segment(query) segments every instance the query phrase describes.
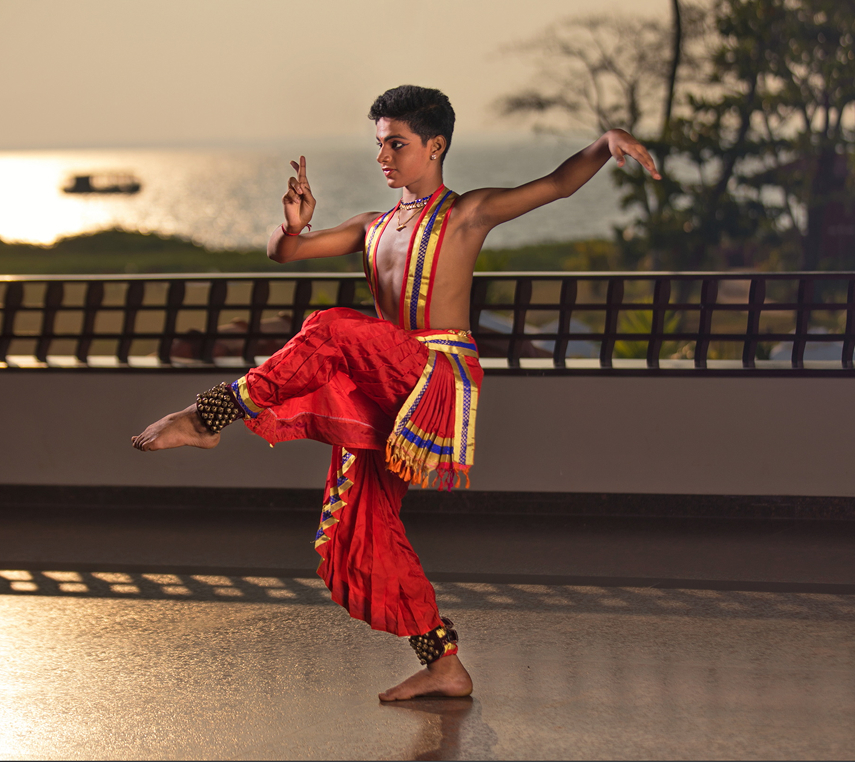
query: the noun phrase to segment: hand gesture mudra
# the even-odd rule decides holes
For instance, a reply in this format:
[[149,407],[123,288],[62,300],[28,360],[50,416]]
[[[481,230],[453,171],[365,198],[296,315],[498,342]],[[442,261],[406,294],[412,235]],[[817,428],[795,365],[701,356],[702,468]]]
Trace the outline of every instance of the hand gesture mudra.
[[618,129],[608,131],[608,146],[619,167],[624,167],[627,155],[632,157],[648,171],[655,180],[660,180],[661,176],[656,168],[653,160],[646,148],[628,132]]
[[282,198],[283,209],[287,228],[289,233],[296,234],[303,230],[311,221],[316,203],[311,191],[306,174],[306,160],[304,156],[300,156],[299,164],[294,161],[290,162],[291,166],[297,174],[297,177],[290,177],[288,183],[288,190]]

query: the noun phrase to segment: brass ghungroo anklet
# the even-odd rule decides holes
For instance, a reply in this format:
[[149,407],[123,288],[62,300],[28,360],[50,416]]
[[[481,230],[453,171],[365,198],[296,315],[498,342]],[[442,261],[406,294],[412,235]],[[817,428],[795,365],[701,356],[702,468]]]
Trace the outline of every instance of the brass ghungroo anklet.
[[453,622],[445,617],[441,617],[442,625],[423,635],[409,637],[409,643],[414,650],[421,664],[429,664],[444,656],[448,651],[457,652],[453,650],[458,641],[458,634],[453,628]]
[[244,416],[243,411],[238,404],[228,382],[222,382],[211,389],[196,396],[197,413],[204,426],[213,434],[217,434],[227,425]]

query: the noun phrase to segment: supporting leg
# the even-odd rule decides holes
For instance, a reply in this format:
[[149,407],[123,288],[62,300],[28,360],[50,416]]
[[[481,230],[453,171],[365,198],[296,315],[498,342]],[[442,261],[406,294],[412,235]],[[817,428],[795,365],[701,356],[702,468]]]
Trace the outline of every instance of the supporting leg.
[[469,696],[472,691],[472,680],[457,656],[456,637],[449,621],[440,618],[434,592],[406,535],[400,516],[401,501],[409,485],[386,469],[383,452],[368,450],[350,451],[336,446],[327,483],[325,506],[315,548],[323,558],[318,572],[331,591],[333,600],[347,609],[351,616],[367,622],[372,628],[410,637],[411,644],[418,645],[417,654],[426,667],[399,685],[379,695],[382,701],[404,700],[418,696]]

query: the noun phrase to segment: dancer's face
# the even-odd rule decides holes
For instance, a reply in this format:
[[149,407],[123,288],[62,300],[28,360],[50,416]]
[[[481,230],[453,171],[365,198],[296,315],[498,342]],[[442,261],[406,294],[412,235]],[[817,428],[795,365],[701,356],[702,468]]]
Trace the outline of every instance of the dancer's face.
[[[376,122],[376,136],[378,147],[377,160],[381,167],[390,188],[401,188],[418,182],[439,169],[441,152],[444,148],[444,138],[439,136],[423,143],[421,137],[414,133],[404,121],[382,118]],[[436,159],[431,161],[431,155],[436,155]]]

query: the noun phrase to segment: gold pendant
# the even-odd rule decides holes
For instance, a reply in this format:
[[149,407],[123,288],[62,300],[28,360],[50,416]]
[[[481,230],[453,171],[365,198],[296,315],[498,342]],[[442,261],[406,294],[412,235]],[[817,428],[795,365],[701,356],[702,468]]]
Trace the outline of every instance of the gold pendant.
[[401,224],[400,214],[400,210],[398,213],[398,226],[396,227],[396,231],[400,231],[404,229],[411,220],[420,212],[424,205],[418,208],[410,214],[405,221]]

